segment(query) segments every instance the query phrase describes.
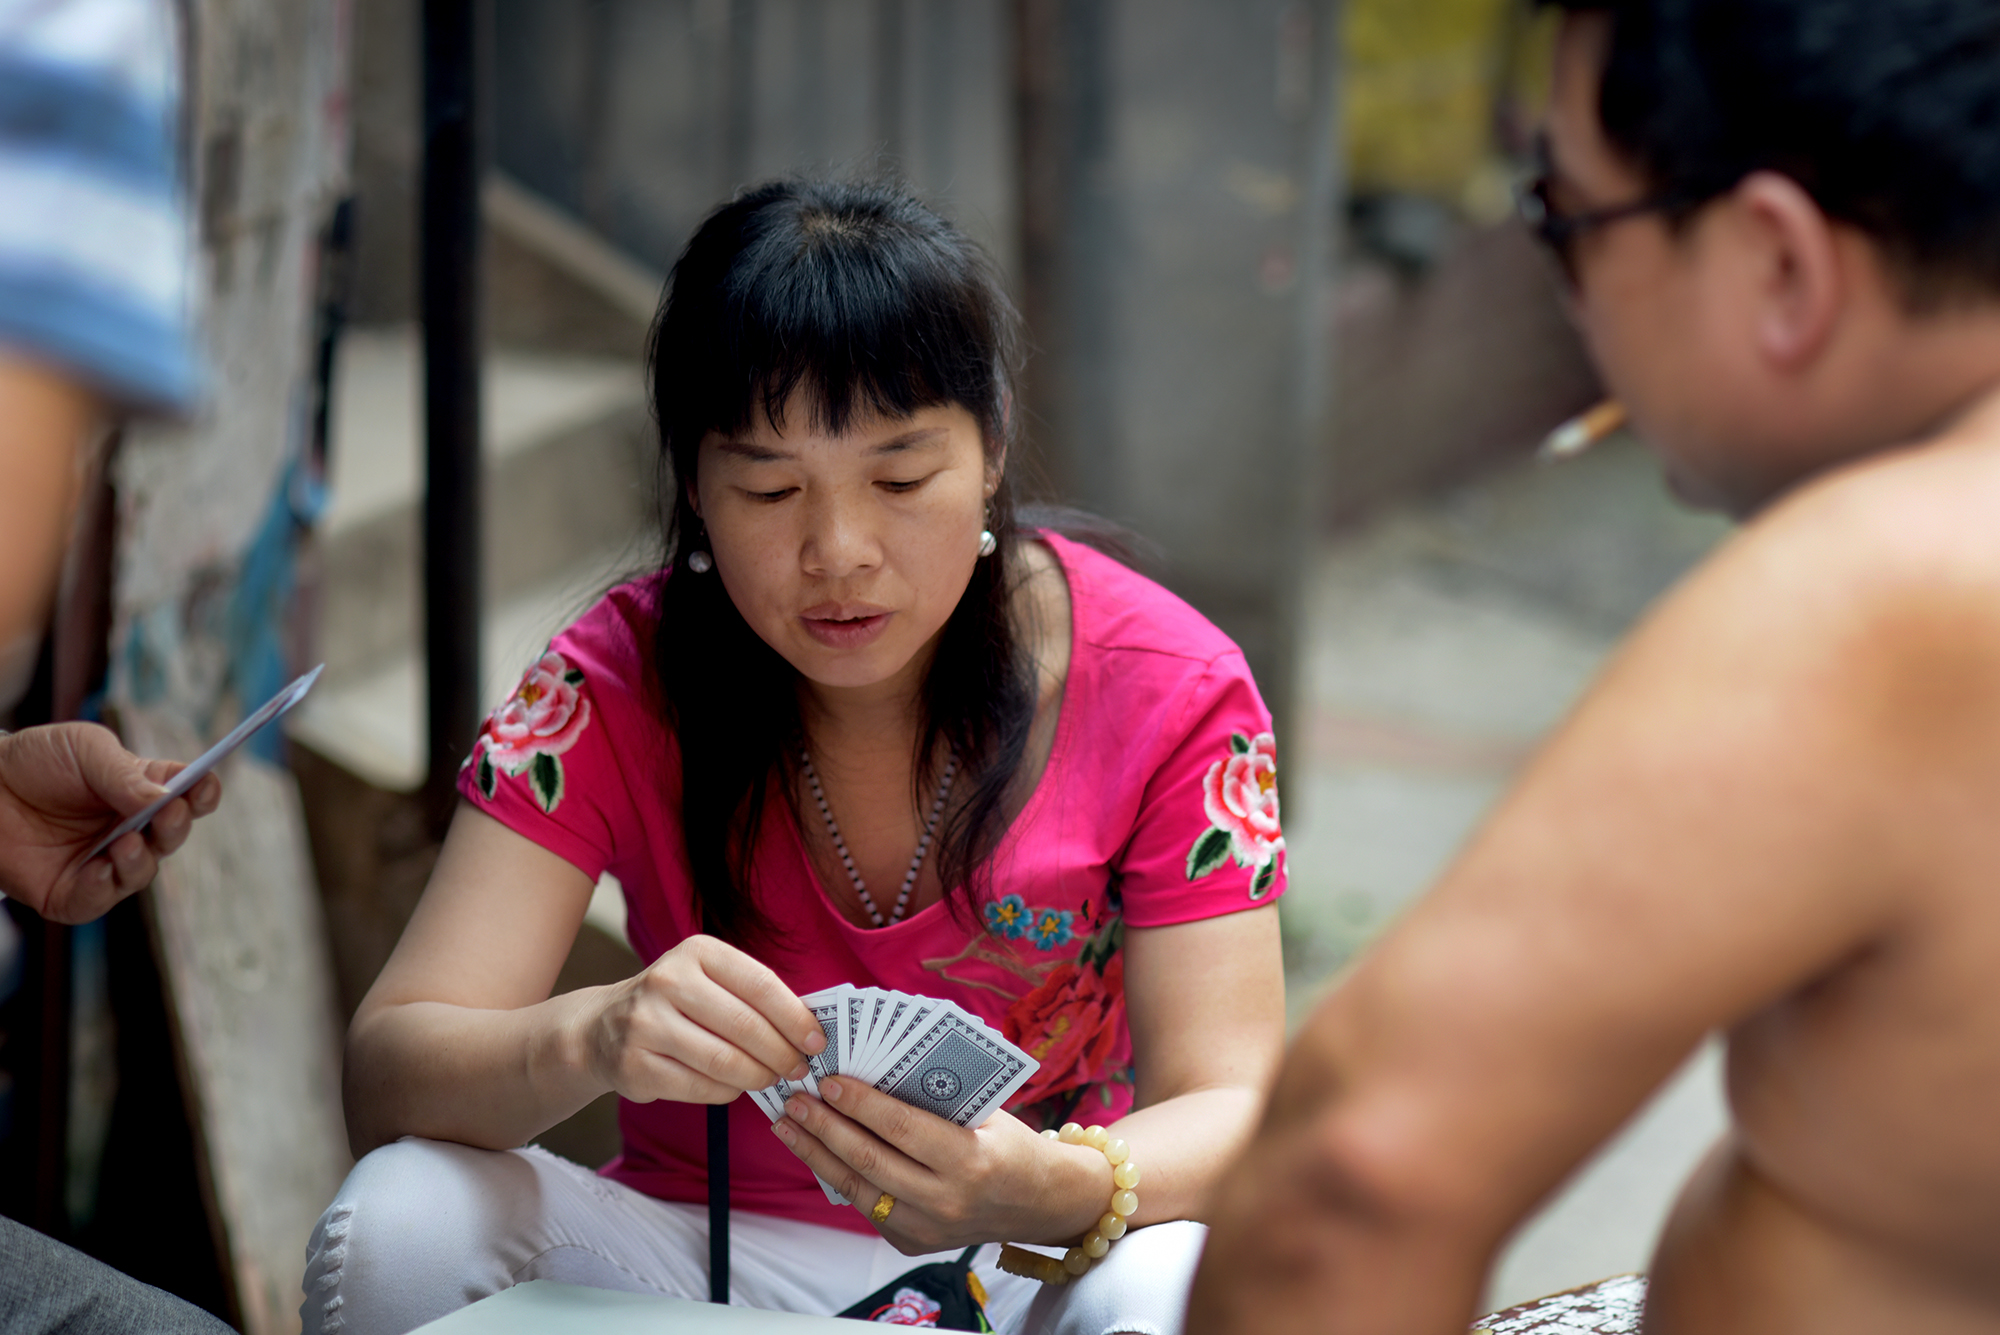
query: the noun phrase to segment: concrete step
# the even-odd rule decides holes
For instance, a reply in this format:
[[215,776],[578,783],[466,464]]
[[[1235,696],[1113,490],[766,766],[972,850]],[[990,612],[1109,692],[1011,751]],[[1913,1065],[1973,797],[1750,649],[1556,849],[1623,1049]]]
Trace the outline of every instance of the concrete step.
[[[576,567],[599,568],[643,542],[654,526],[652,435],[637,361],[496,350],[487,359],[483,400],[484,485],[482,563],[486,598],[497,606]],[[373,673],[420,641],[422,414],[420,341],[414,329],[354,330],[343,342],[337,367],[330,466],[333,501],[320,530],[322,605],[319,636],[330,683]]]
[[[490,352],[485,368],[483,414],[483,698],[488,707],[504,699],[536,652],[612,583],[655,564],[654,451],[640,368],[634,360],[502,350]],[[320,610],[318,637],[327,677],[289,723],[291,736],[380,789],[408,792],[420,785],[424,770],[421,544],[422,457],[420,340],[414,328],[358,329],[343,341],[337,370],[330,465],[331,506],[318,531]]]

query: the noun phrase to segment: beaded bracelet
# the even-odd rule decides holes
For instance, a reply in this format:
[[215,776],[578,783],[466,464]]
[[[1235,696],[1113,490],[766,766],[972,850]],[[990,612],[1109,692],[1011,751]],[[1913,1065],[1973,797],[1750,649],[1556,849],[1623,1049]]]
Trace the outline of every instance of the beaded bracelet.
[[1085,1145],[1103,1152],[1112,1169],[1114,1187],[1108,1209],[1078,1247],[1069,1248],[1060,1260],[1010,1244],[1003,1245],[997,1264],[1003,1271],[1047,1284],[1062,1284],[1085,1273],[1095,1261],[1106,1255],[1112,1242],[1126,1234],[1129,1219],[1139,1207],[1135,1189],[1141,1176],[1127,1141],[1112,1138],[1105,1128],[1094,1125],[1087,1128],[1071,1121],[1059,1130],[1044,1130],[1042,1137],[1074,1145]]

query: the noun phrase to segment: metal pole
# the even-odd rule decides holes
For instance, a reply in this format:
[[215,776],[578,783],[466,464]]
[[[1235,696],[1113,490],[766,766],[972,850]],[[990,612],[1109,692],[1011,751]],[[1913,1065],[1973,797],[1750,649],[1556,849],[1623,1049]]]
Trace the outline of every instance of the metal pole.
[[426,491],[424,509],[424,594],[427,677],[428,807],[440,829],[450,816],[454,776],[475,738],[480,709],[480,292],[479,287],[481,162],[477,86],[479,0],[425,0],[423,11],[424,109],[421,264],[421,301],[425,357]]
[[708,1169],[708,1206],[710,1229],[710,1302],[723,1305],[729,1305],[730,1265],[730,1221],[731,1203],[728,1104],[710,1104],[706,1114]]

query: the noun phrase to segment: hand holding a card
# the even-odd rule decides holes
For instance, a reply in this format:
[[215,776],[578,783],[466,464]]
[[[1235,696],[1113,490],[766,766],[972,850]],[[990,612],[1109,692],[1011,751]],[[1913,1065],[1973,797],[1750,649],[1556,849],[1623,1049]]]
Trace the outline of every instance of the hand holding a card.
[[126,832],[96,855],[89,855],[111,822],[140,813],[167,794],[166,785],[186,767],[179,762],[143,759],[126,750],[110,730],[95,724],[65,722],[0,736],[0,891],[53,921],[72,924],[90,921],[152,881],[160,859],[180,847],[195,819],[215,811],[221,796],[221,781],[211,774],[152,814],[149,828]]
[[662,1099],[694,1103],[727,1103],[748,1090],[764,1088],[787,1076],[803,1077],[808,1057],[818,1053],[828,1041],[815,1017],[767,966],[738,949],[710,936],[687,938],[634,977],[603,990],[602,1001],[583,1017],[583,1038],[589,1067],[603,1086],[636,1103]]
[[[813,1170],[830,1202],[855,1205],[898,1248],[912,1255],[1005,1237],[1047,1242],[1079,1235],[1099,1216],[1086,1206],[1109,1191],[1109,1167],[1102,1155],[1044,1139],[1000,1108],[1036,1074],[1040,1064],[976,1015],[954,1002],[881,988],[840,985],[801,997],[827,1038],[804,1072],[749,1094],[772,1121],[774,1134]],[[879,1212],[884,1192],[896,1201],[886,1213]]]
[[995,1111],[978,1127],[964,1127],[848,1076],[819,1080],[820,1097],[798,1092],[786,1103],[787,1116],[774,1124],[774,1132],[825,1181],[866,1213],[885,1190],[896,1199],[894,1207],[876,1227],[904,1254],[916,1255],[999,1239],[1052,1242],[1081,1236],[1097,1218],[1112,1188],[1110,1170],[1099,1151],[1046,1140],[1008,1112]]

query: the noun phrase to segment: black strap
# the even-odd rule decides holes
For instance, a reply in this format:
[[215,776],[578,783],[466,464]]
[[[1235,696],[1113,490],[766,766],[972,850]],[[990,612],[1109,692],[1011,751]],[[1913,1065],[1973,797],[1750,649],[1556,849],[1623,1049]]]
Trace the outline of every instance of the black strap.
[[707,1107],[708,1197],[710,1238],[710,1302],[726,1305],[729,1301],[729,1269],[730,1251],[729,1236],[730,1202],[728,1104],[712,1104]]

